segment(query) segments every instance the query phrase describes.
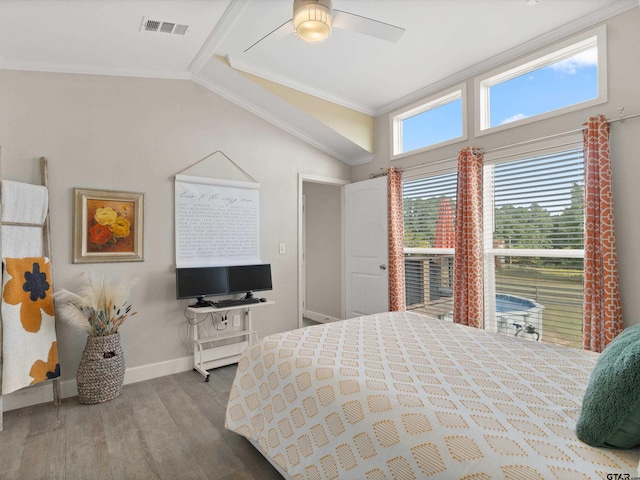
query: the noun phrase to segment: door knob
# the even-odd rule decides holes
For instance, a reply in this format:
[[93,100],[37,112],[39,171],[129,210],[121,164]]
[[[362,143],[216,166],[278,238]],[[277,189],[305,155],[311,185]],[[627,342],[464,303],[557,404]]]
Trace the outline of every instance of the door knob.
[[383,264],[378,267],[382,270],[386,270],[387,266],[384,264]]

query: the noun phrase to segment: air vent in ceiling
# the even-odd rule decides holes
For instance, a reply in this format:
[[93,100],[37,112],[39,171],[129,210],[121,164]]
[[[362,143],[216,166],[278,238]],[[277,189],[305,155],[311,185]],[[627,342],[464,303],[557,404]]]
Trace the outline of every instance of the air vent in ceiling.
[[169,22],[152,19],[148,17],[143,17],[142,23],[140,31],[145,32],[156,32],[173,34],[180,35],[184,35],[187,33],[189,26],[182,24],[178,24],[174,22]]

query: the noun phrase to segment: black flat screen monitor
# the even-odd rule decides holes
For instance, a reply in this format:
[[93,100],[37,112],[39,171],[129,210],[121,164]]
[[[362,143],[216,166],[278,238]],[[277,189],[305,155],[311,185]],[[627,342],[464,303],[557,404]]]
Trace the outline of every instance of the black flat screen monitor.
[[253,291],[272,290],[272,281],[270,264],[259,264],[253,265],[231,266],[227,267],[229,293],[246,293],[246,298],[251,298]]
[[228,294],[227,271],[226,267],[198,267],[196,268],[176,268],[176,291],[177,299],[198,298],[197,303],[193,306],[206,306],[210,304],[203,299],[208,296],[224,295]]

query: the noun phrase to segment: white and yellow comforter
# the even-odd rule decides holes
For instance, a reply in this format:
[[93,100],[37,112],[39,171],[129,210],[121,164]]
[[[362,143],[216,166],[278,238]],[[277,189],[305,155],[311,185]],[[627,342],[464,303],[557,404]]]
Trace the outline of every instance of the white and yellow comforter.
[[597,359],[596,354],[494,334],[415,314],[398,312],[368,316],[269,336],[247,350],[239,362],[226,413],[226,427],[256,442],[266,456],[292,479],[321,479],[406,480],[423,478],[603,479],[613,472],[637,476],[639,451],[618,451],[592,448],[576,439],[574,429],[589,374]]

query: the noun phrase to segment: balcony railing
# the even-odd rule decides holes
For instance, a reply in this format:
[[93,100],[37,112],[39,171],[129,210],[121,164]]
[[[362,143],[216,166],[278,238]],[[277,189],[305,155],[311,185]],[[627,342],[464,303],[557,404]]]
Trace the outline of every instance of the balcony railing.
[[439,318],[450,318],[453,311],[453,255],[405,254],[405,285],[406,305],[407,309]]
[[[582,332],[582,259],[553,259],[534,257],[520,257],[496,256],[494,273],[496,297],[485,316],[486,327],[508,335],[513,335],[527,323],[533,325],[543,341],[580,348]],[[453,316],[453,254],[439,254],[406,253],[405,258],[406,309],[451,321]],[[528,301],[530,306],[508,309],[509,305],[499,305],[504,300],[513,306],[514,299]],[[533,334],[527,337],[535,339],[537,335]]]

